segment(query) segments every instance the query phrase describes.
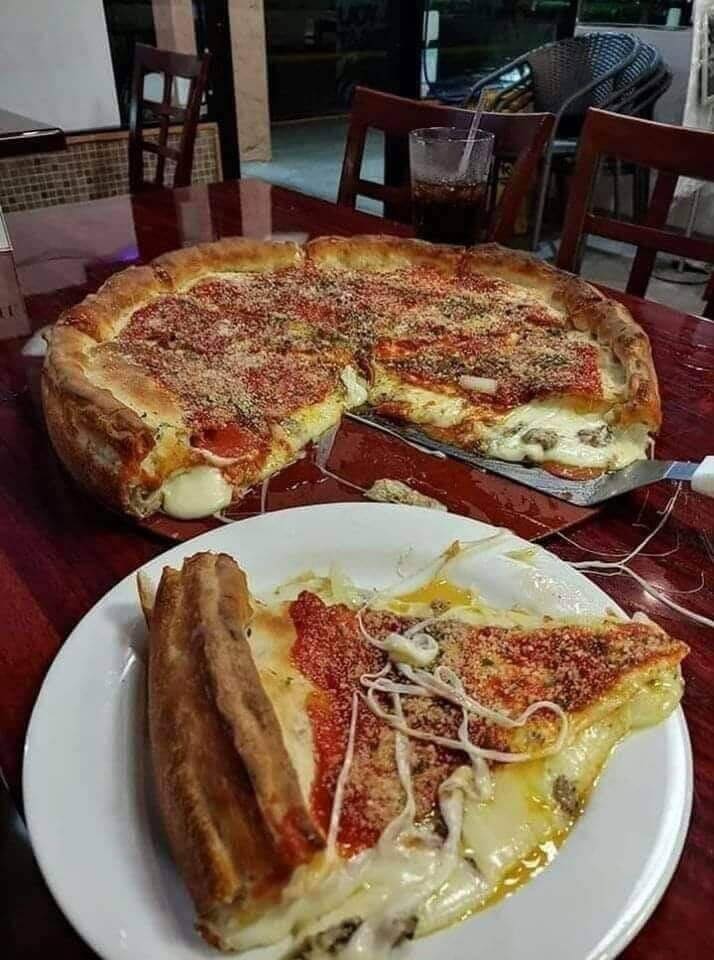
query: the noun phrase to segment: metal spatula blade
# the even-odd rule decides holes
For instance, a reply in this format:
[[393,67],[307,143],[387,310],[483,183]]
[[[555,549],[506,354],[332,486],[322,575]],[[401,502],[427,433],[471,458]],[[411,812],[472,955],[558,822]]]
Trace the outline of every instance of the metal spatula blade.
[[479,463],[483,468],[538,490],[544,493],[580,506],[593,506],[622,494],[664,479],[673,480],[690,480],[699,464],[677,461],[644,460],[638,461],[623,469],[588,480],[576,481],[558,477],[542,469],[483,458]]
[[459,448],[430,438],[414,427],[398,424],[381,417],[368,408],[347,412],[347,416],[357,421],[384,431],[430,451],[434,451],[502,476],[537,490],[543,493],[579,506],[593,506],[624,493],[661,480],[691,480],[695,473],[702,468],[702,464],[678,461],[640,460],[623,469],[588,480],[577,481],[561,478],[537,467],[482,457]]

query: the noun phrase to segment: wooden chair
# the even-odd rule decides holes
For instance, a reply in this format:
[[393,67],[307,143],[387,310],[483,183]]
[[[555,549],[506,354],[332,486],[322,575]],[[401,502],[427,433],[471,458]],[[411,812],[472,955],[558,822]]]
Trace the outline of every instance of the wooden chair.
[[[131,193],[163,187],[166,159],[176,161],[172,186],[177,187],[190,185],[195,140],[200,108],[207,82],[210,55],[207,51],[200,57],[160,49],[136,43],[129,115],[129,179]],[[153,73],[163,74],[163,93],[161,102],[144,98],[144,77]],[[176,77],[190,80],[185,108],[173,105],[174,80]],[[158,120],[158,140],[148,140],[143,135],[143,126],[147,112]],[[155,178],[147,181],[144,176],[144,152],[157,155]],[[169,125],[183,124],[179,148],[168,146]]]
[[[406,223],[411,220],[411,192],[407,173],[406,182],[399,186],[386,185],[363,179],[360,175],[367,133],[370,128],[383,131],[385,135],[405,142],[412,130],[425,127],[448,126],[464,129],[469,128],[473,115],[472,111],[403,98],[358,86],[354,96],[338,194],[338,204],[354,208],[358,194],[382,201]],[[500,165],[505,162],[513,163],[512,173],[505,187],[499,204],[495,206],[495,188],[491,192],[494,199],[487,239],[507,243],[513,235],[515,220],[531,186],[536,181],[545,144],[551,137],[554,121],[552,114],[507,114],[483,113],[480,128],[494,134],[494,188]]]
[[[557,259],[557,266],[573,272],[579,271],[586,236],[590,233],[637,246],[626,290],[629,294],[644,297],[658,251],[714,263],[714,239],[697,236],[685,236],[683,232],[667,226],[667,219],[679,175],[714,182],[714,133],[589,109],[582,131],[575,169],[569,192],[567,211]],[[590,212],[591,199],[602,157],[609,157],[656,170],[657,175],[648,208],[641,223],[630,223]],[[710,314],[714,306],[714,281],[710,282],[705,294]]]

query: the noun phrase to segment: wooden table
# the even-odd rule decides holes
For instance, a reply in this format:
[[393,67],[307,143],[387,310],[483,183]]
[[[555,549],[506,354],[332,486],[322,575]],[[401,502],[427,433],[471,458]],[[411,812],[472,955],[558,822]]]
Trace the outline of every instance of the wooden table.
[[[3,613],[0,635],[0,764],[16,804],[19,798],[23,737],[34,701],[51,660],[77,621],[120,578],[166,548],[167,544],[90,502],[69,483],[50,449],[27,382],[32,362],[20,356],[18,340],[0,341],[0,587]],[[304,238],[309,234],[376,232],[408,233],[405,228],[254,180],[115,198],[12,215],[8,218],[29,313],[36,328],[53,321],[64,306],[76,302],[114,271],[176,247],[231,234]],[[628,960],[690,960],[714,956],[714,865],[714,631],[683,620],[645,594],[633,580],[617,577],[599,581],[626,610],[643,609],[693,647],[684,667],[687,683],[684,705],[692,738],[695,761],[694,813],[686,847],[676,874],[656,913],[625,953]],[[712,452],[714,413],[714,324],[652,303],[618,294],[651,336],[663,392],[666,423],[657,447],[659,455],[695,459]],[[93,955],[61,917],[35,866],[23,826],[7,793],[1,790],[0,861],[6,888],[0,911],[4,957],[80,960]],[[636,564],[636,570],[664,592],[703,588],[676,599],[698,613],[713,615],[714,511],[710,502],[684,489],[670,522]],[[612,552],[629,550],[652,528],[670,491],[664,486],[621,498],[572,532],[573,539],[591,549]],[[582,559],[589,554],[555,537],[547,545],[566,559]]]
[[22,155],[66,149],[66,141],[64,132],[58,128],[0,108],[0,159]]

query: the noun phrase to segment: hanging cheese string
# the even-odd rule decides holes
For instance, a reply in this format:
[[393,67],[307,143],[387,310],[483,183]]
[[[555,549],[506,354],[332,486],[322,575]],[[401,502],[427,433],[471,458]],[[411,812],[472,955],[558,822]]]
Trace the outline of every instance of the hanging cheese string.
[[336,435],[338,430],[338,423],[324,432],[320,437],[315,447],[315,463],[320,468],[324,468],[331,453]]
[[567,735],[568,723],[567,716],[561,707],[553,701],[543,700],[532,703],[518,716],[514,718],[486,706],[477,701],[466,693],[461,680],[451,668],[444,666],[437,667],[433,674],[427,671],[413,668],[409,664],[399,663],[395,666],[411,683],[401,683],[385,676],[391,665],[387,664],[379,674],[364,674],[360,679],[361,685],[378,693],[385,693],[411,696],[434,697],[444,699],[474,715],[500,726],[510,729],[523,727],[535,712],[542,709],[555,713],[562,723],[556,745],[559,750]]
[[634,571],[627,567],[623,567],[614,573],[604,573],[602,569],[589,570],[587,566],[581,566],[577,564],[572,564],[589,572],[601,575],[625,575],[636,581],[644,590],[648,594],[670,609],[680,614],[685,618],[708,627],[714,628],[714,619],[690,610],[675,602],[666,594],[660,591]]
[[469,720],[469,711],[462,705],[462,716],[458,731],[458,736],[462,751],[466,752],[471,760],[476,799],[487,801],[493,799],[494,786],[487,760],[482,756],[468,748],[475,746],[470,741]]
[[[395,738],[395,761],[400,782],[405,795],[405,802],[401,812],[385,828],[380,837],[378,846],[382,848],[392,845],[403,831],[413,825],[416,810],[411,771],[410,743],[408,738],[397,731]],[[393,700],[395,714],[404,723],[404,717],[400,694],[394,691]]]
[[[392,693],[391,684],[386,677],[377,682],[367,681],[363,683],[367,690],[367,694],[360,694],[363,700],[376,716],[386,722],[396,730],[412,738],[429,742],[466,753],[477,767],[481,766],[477,758],[502,763],[517,763],[537,759],[557,753],[562,747],[567,733],[567,725],[563,723],[558,737],[552,745],[532,753],[513,753],[486,748],[478,747],[469,740],[465,742],[460,740],[409,727],[405,720],[383,708],[376,700],[376,693]],[[413,695],[424,695],[412,690]],[[427,691],[426,696],[432,695]]]
[[649,501],[651,487],[647,487],[636,519],[633,521],[632,526],[637,527],[642,527],[646,529],[646,524],[642,523],[641,520]]
[[510,729],[524,726],[535,712],[542,709],[554,712],[561,722],[561,730],[558,740],[562,744],[567,734],[567,715],[555,701],[542,700],[531,703],[518,717],[513,718],[501,712],[485,706],[467,694],[461,679],[450,667],[443,665],[436,668],[433,673],[420,669],[416,669],[407,664],[399,663],[396,669],[419,686],[481,718]]
[[[376,429],[396,438],[405,444],[421,452],[443,460],[447,459],[447,454],[440,450],[429,448],[407,438],[400,432],[396,429],[392,429],[385,424],[370,419],[368,422],[370,429]],[[355,414],[352,418],[361,423],[361,418]]]
[[319,471],[324,475],[364,494],[367,488],[364,488],[336,474],[329,470],[326,465],[331,454],[337,432],[339,428],[339,423],[323,433],[316,445],[314,462]]
[[[602,557],[608,557],[614,559],[625,559],[628,555],[628,551],[605,551],[588,547],[567,536],[561,532],[556,531],[555,535],[566,542],[586,553]],[[661,558],[669,556],[677,552],[680,546],[679,537],[679,532],[677,532],[676,539],[677,541],[675,546],[664,551],[660,552],[642,552],[637,555],[650,558]]]
[[[700,581],[698,585],[690,588],[678,590],[668,589],[666,594],[669,596],[674,595],[678,596],[691,595],[701,592],[705,585],[705,576],[704,571],[700,571]],[[606,577],[615,577],[620,576],[620,571],[605,571],[601,570],[598,575]],[[660,590],[656,586],[655,589]]]
[[[384,667],[379,675],[362,675],[360,682],[368,690],[364,700],[373,713],[388,723],[399,733],[445,746],[466,753],[471,762],[477,796],[481,800],[487,800],[492,796],[493,784],[487,762],[523,762],[558,753],[565,744],[569,728],[567,716],[560,706],[552,701],[539,701],[530,705],[516,719],[484,706],[465,693],[462,682],[455,672],[446,667],[437,668],[438,678],[422,670],[414,670],[406,664],[397,664],[398,669],[408,678],[413,677],[417,682],[406,684],[393,681],[386,677]],[[555,713],[561,721],[559,733],[553,744],[541,751],[530,753],[508,753],[479,747],[470,740],[469,723],[472,714],[508,728],[523,726],[533,714],[539,709],[546,709]],[[389,715],[375,699],[378,693],[402,696],[437,696],[461,707],[462,715],[456,740],[409,728],[401,711]]]
[[266,511],[268,491],[269,486],[270,482],[270,476],[266,476],[261,485],[260,502],[260,515],[264,514]]
[[673,511],[682,489],[683,484],[679,483],[666,505],[660,519],[653,529],[641,542],[638,546],[625,555],[621,560],[611,561],[589,560],[570,562],[572,567],[597,575],[621,575],[628,576],[640,585],[645,592],[670,609],[678,613],[685,618],[706,626],[714,628],[714,619],[690,610],[673,600],[669,595],[658,589],[628,566],[631,561],[643,553],[644,548],[663,528]]
[[345,787],[348,779],[353,758],[359,702],[357,691],[354,691],[352,699],[351,717],[348,738],[344,759],[337,781],[329,826],[326,847],[326,858],[330,859],[336,856],[336,844],[344,796]]

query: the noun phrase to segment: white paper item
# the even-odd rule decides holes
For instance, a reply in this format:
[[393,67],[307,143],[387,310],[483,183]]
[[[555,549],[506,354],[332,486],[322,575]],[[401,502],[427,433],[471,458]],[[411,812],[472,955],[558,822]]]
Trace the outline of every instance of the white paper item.
[[[714,104],[702,102],[702,73],[705,51],[705,39],[708,22],[708,15],[714,16],[714,0],[695,0],[693,11],[693,28],[692,57],[682,126],[708,130],[714,130]],[[714,184],[697,180],[687,177],[681,177],[677,185],[673,207],[673,212],[686,200],[688,211],[694,195],[699,192],[698,204],[695,228],[706,232],[706,221],[711,222],[712,206],[714,202]]]

